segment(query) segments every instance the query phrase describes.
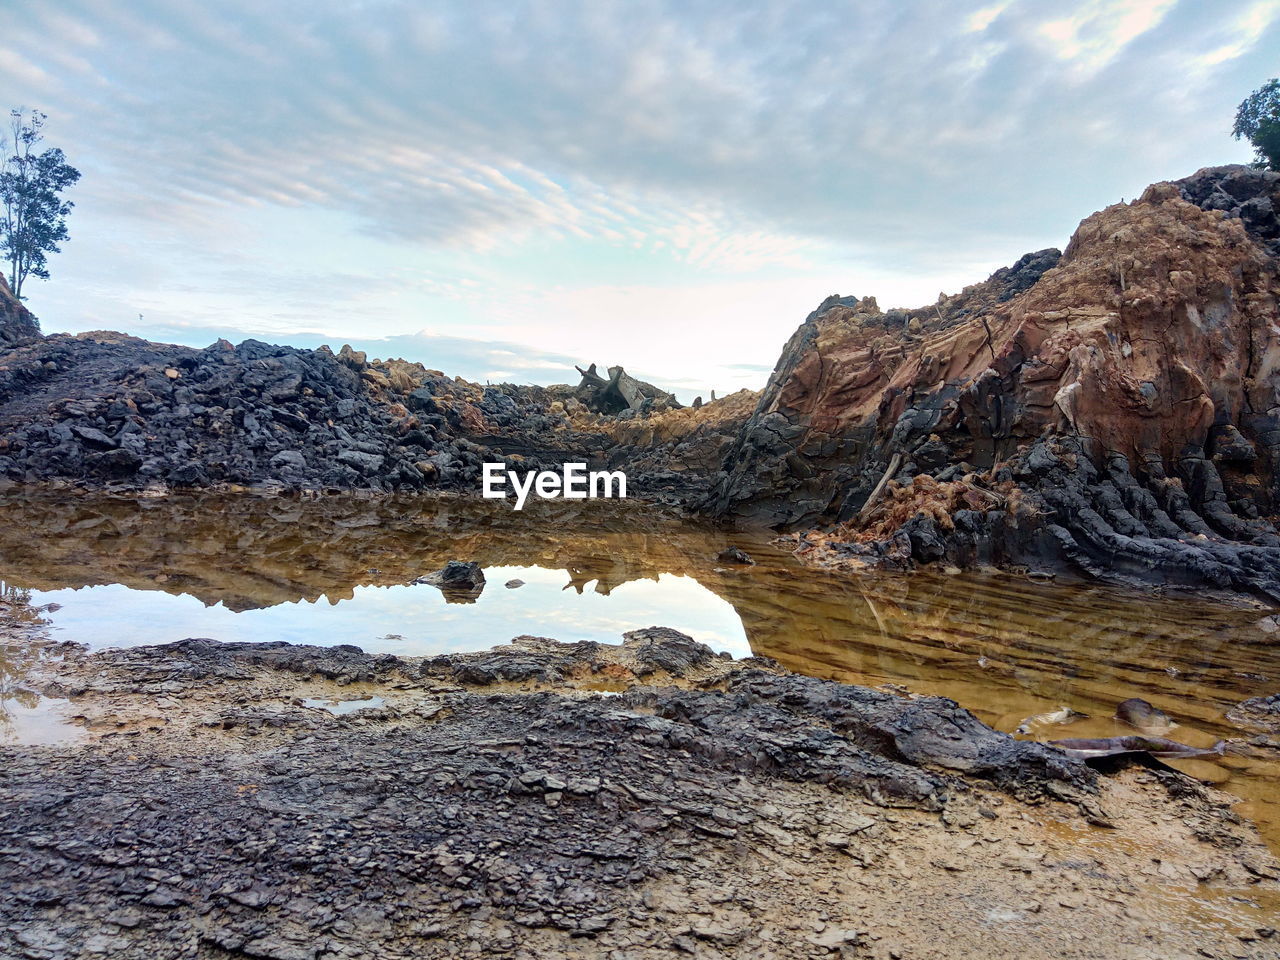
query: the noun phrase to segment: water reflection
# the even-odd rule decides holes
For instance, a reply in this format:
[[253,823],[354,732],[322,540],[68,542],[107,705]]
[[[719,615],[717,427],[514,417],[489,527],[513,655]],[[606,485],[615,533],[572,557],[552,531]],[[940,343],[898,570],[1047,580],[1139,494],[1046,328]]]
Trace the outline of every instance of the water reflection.
[[[731,605],[689,577],[663,574],[652,580],[635,580],[604,591],[569,579],[564,570],[511,566],[488,568],[489,584],[465,604],[429,585],[355,586],[338,602],[303,599],[237,611],[220,602],[207,604],[196,597],[116,584],[36,592],[37,601],[58,603],[60,609],[50,616],[54,637],[95,647],[166,643],[194,635],[228,641],[283,640],[296,643],[355,644],[369,652],[421,656],[487,648],[518,635],[547,636],[566,641],[616,639],[626,631],[653,625],[660,614],[713,647],[740,657],[750,653],[741,621]],[[517,578],[526,582],[519,590],[504,590],[500,581]]]
[[27,680],[43,659],[56,655],[56,647],[45,639],[41,614],[50,610],[33,607],[31,590],[0,579],[0,635],[10,639],[0,644],[0,743],[37,744],[57,744],[79,739],[84,732],[69,722],[70,704],[65,700],[43,697],[27,685]]
[[[49,617],[63,636],[99,645],[167,641],[185,636],[357,643],[367,649],[410,654],[491,646],[521,633],[576,639],[612,639],[626,629],[655,624],[674,626],[740,656],[751,650],[804,673],[854,682],[902,684],[913,691],[951,696],[999,729],[1013,731],[1025,717],[1066,707],[1087,715],[1070,727],[1070,736],[1105,736],[1131,732],[1110,719],[1117,703],[1135,695],[1147,699],[1181,724],[1177,737],[1196,746],[1243,735],[1224,720],[1223,711],[1244,698],[1280,690],[1280,648],[1256,626],[1263,612],[1085,584],[1043,584],[1006,574],[837,576],[805,568],[762,536],[737,533],[626,503],[538,502],[517,515],[506,504],[460,500],[326,498],[314,501],[232,496],[137,500],[28,494],[0,498],[0,574],[9,588],[31,590],[33,603],[62,603]],[[1246,810],[1280,839],[1280,781],[1274,754],[1187,762],[1188,773],[1221,783],[1249,800]],[[433,587],[407,585],[453,559],[479,561],[490,581],[475,605],[448,605]],[[753,554],[755,567],[721,566],[714,557],[731,544]],[[502,588],[508,578],[527,581],[517,590]]]

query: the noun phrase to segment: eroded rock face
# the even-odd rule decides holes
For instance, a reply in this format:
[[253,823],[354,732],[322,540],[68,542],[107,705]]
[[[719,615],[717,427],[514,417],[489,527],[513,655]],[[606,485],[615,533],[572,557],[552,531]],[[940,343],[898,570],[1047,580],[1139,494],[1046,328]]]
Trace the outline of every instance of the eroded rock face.
[[5,278],[0,274],[0,346],[24,341],[41,335],[39,325],[35,318],[14,296]]
[[[1280,502],[1280,321],[1274,220],[1266,216],[1280,176],[1220,167],[1180,182],[1155,184],[1137,201],[1110,207],[1084,220],[1059,260],[1045,250],[928,309],[883,313],[872,298],[829,298],[792,336],[707,505],[710,512],[784,524],[855,520],[887,471],[899,487],[920,476],[937,482],[903,492],[891,486],[885,507],[869,509],[863,521],[885,520],[873,541],[852,551],[877,560],[1053,559],[1099,575],[1109,571],[1169,582],[1205,582],[1280,597],[1280,540],[1271,521]],[[861,523],[845,530],[852,542]]]

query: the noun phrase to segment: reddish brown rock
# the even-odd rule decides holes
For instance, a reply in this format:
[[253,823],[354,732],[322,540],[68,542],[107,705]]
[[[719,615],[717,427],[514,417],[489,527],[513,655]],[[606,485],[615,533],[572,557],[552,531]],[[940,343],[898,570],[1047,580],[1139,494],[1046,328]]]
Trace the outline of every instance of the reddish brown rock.
[[[707,506],[715,513],[750,517],[776,525],[830,521],[884,521],[887,505],[863,509],[889,469],[899,485],[927,475],[931,485],[899,494],[889,487],[895,522],[876,531],[879,541],[916,521],[911,540],[881,553],[922,559],[1064,559],[1094,575],[1118,568],[1141,579],[1178,582],[1207,574],[1215,584],[1273,594],[1280,588],[1280,540],[1274,529],[1280,449],[1280,288],[1269,223],[1246,220],[1238,210],[1206,209],[1185,197],[1206,195],[1210,180],[1252,190],[1259,209],[1280,191],[1280,175],[1240,175],[1237,168],[1222,168],[1149,188],[1139,200],[1106,208],[1083,221],[1060,260],[1045,250],[927,309],[882,312],[873,298],[830,298],[793,335]],[[859,540],[860,524],[852,523],[836,533],[836,542]],[[930,503],[949,505],[940,530]],[[1020,516],[1007,503],[1014,488],[1025,509]]]

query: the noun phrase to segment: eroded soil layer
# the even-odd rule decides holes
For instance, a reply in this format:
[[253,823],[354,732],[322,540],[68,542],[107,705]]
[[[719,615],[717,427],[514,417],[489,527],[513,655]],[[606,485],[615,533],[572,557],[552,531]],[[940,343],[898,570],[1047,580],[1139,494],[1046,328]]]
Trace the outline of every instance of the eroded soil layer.
[[[70,700],[81,743],[60,747],[5,747],[0,768],[0,954],[17,957],[278,958],[509,956],[708,957],[1267,957],[1277,952],[1278,865],[1218,796],[1170,770],[1132,766],[1104,776],[1050,748],[993,732],[947,699],[912,697],[791,675],[765,660],[731,661],[669,629],[629,633],[621,646],[524,638],[490,652],[415,660],[335,648],[201,641],[91,654],[56,646],[31,659],[29,680],[45,695]],[[381,705],[344,713],[338,704],[377,696]]]

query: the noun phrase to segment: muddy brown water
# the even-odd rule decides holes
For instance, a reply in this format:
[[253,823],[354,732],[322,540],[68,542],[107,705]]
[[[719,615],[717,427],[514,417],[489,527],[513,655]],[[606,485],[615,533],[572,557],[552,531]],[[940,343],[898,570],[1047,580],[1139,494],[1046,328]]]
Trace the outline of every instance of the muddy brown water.
[[[1257,626],[1267,609],[1086,583],[1040,582],[1009,572],[843,574],[806,567],[765,534],[727,530],[632,503],[536,504],[518,514],[504,504],[463,499],[267,498],[247,494],[142,498],[11,492],[0,497],[0,577],[8,594],[41,611],[52,637],[101,647],[172,641],[186,637],[358,644],[369,650],[416,655],[493,646],[521,633],[615,642],[624,630],[656,624],[674,627],[736,655],[766,655],[797,672],[854,683],[901,685],[912,692],[952,697],[997,729],[1012,733],[1025,718],[1066,708],[1086,715],[1069,723],[1034,726],[1033,739],[1109,736],[1135,732],[1112,719],[1116,704],[1133,696],[1147,699],[1179,724],[1167,736],[1198,746],[1255,735],[1228,722],[1223,713],[1243,699],[1280,691],[1280,644]],[[1243,798],[1239,810],[1257,822],[1271,846],[1280,851],[1280,757],[1255,750],[1170,764]],[[38,699],[21,682],[31,654],[18,645],[0,657],[0,738],[50,743],[66,704]],[[475,603],[451,603],[433,587],[411,582],[452,559],[479,561],[489,580]],[[754,557],[755,566],[722,565],[715,555],[732,544]]]

